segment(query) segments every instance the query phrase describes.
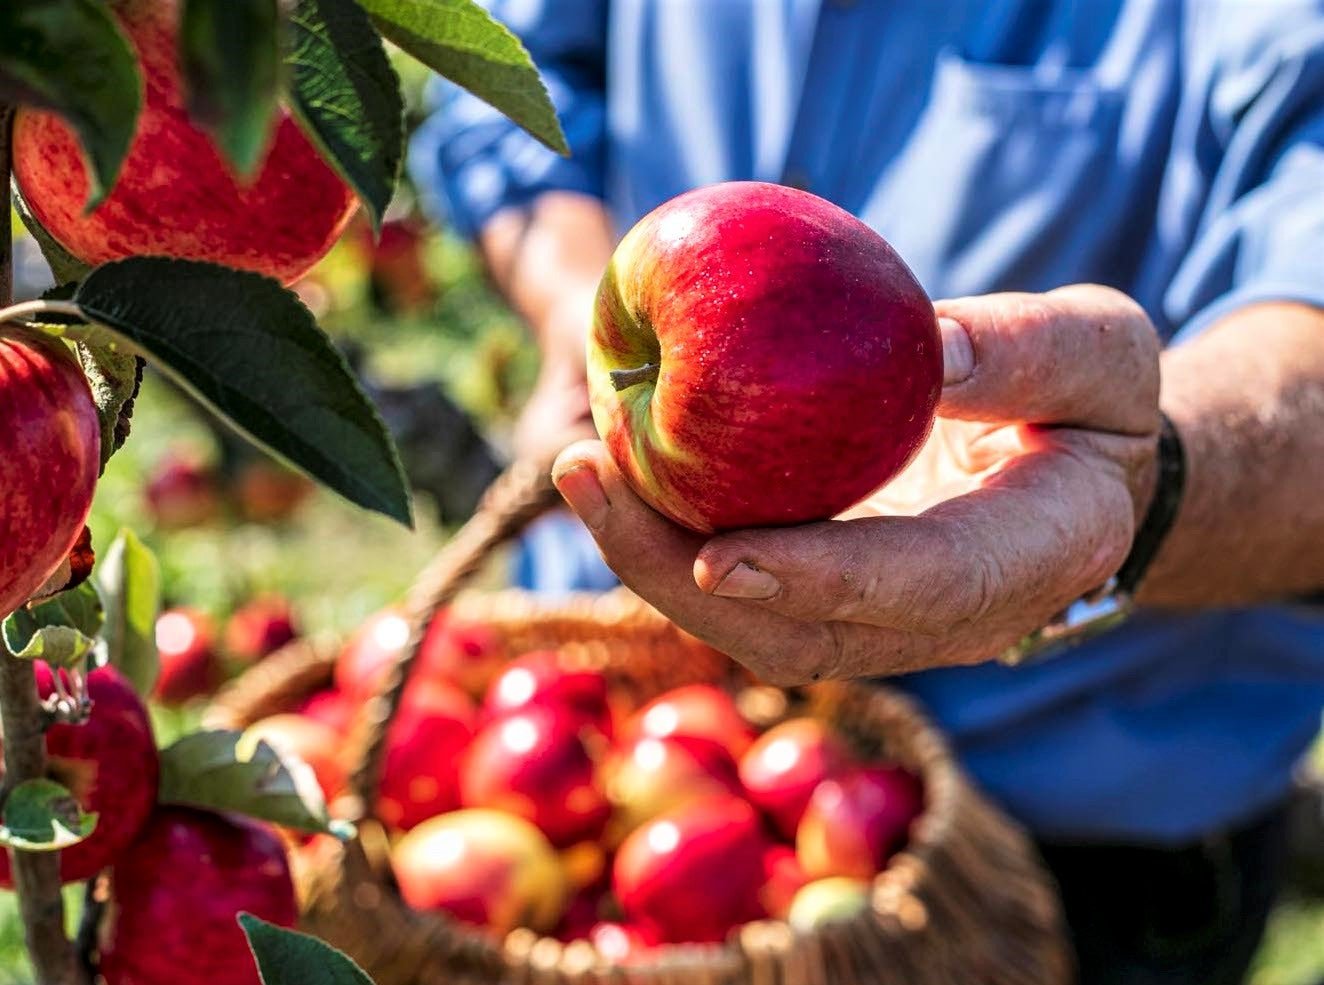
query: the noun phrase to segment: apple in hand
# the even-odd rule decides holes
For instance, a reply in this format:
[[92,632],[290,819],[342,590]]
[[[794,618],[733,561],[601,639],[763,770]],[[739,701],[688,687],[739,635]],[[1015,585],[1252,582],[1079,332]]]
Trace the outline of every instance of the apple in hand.
[[847,750],[821,721],[807,717],[788,720],[775,726],[759,737],[742,758],[739,765],[740,778],[749,800],[765,812],[783,837],[793,839],[812,792],[822,781],[843,767],[848,759]]
[[0,504],[0,620],[22,606],[64,562],[84,530],[100,468],[100,426],[88,383],[74,357],[62,342],[0,338]]
[[734,926],[765,916],[758,894],[764,881],[763,856],[767,846],[756,811],[746,802],[729,796],[693,801],[664,814],[634,831],[622,844],[613,866],[613,890],[629,919],[656,927],[668,942],[709,942],[722,940]]
[[460,772],[461,801],[465,806],[503,809],[535,824],[556,847],[563,847],[600,835],[611,809],[595,781],[595,765],[574,718],[563,718],[548,710],[536,708],[494,720],[479,731],[465,755]]
[[621,740],[627,742],[643,736],[662,738],[678,735],[692,736],[709,739],[723,745],[737,761],[754,741],[755,731],[737,709],[734,699],[721,688],[707,684],[695,684],[680,687],[664,693],[645,705],[626,721],[621,730]]
[[378,796],[377,813],[388,825],[406,830],[431,817],[454,810],[460,806],[459,767],[464,751],[473,736],[476,724],[476,710],[467,695],[443,681],[419,679],[410,681],[396,717],[389,727]]
[[861,766],[825,781],[814,789],[797,831],[796,850],[803,867],[811,877],[842,876],[867,880],[883,869],[890,856],[905,844],[912,821],[922,812],[923,798],[920,783],[914,775],[897,766]]
[[236,916],[243,911],[281,926],[294,927],[297,917],[296,899],[284,845],[270,829],[244,818],[181,807],[163,807],[156,810],[138,840],[116,859],[112,883],[113,912],[103,932],[101,971],[107,985],[175,985],[186,981],[214,985],[261,985],[258,971]]
[[554,929],[566,906],[567,887],[555,851],[542,833],[528,821],[500,811],[470,808],[435,817],[415,827],[396,844],[391,860],[403,899],[417,910],[443,910],[457,919],[503,935],[522,925],[544,934]]
[[158,651],[159,672],[152,695],[163,704],[175,706],[212,693],[220,682],[221,671],[213,643],[213,631],[210,620],[203,613],[187,608],[177,608],[162,612],[155,625],[155,638]]
[[512,661],[489,686],[483,704],[485,714],[491,719],[534,707],[545,707],[563,717],[573,718],[596,728],[608,736],[611,731],[611,718],[606,677],[598,671],[565,667],[555,651],[535,651]]
[[[128,681],[113,666],[93,670],[87,677],[87,692],[93,706],[88,720],[81,724],[53,724],[46,730],[47,775],[67,788],[85,811],[99,813],[97,824],[91,835],[60,853],[61,882],[84,881],[114,862],[139,833],[156,802],[159,763],[148,712]],[[35,664],[38,691],[43,699],[53,694],[55,683],[51,669],[44,663]],[[9,853],[0,849],[0,887],[13,887]]]
[[261,273],[289,284],[306,272],[332,247],[357,207],[353,192],[321,156],[289,113],[282,108],[253,176],[236,175],[205,132],[190,121],[179,71],[181,3],[176,0],[123,0],[108,7],[133,45],[143,77],[143,103],[136,130],[114,187],[99,200],[89,201],[91,179],[78,135],[58,113],[25,106],[15,114],[12,139],[14,177],[36,219],[70,253],[90,266],[139,254],[162,255],[217,263]]
[[740,796],[741,792],[735,763],[726,748],[709,739],[691,736],[671,736],[663,739],[645,736],[612,751],[601,767],[602,786],[615,809],[610,824],[614,841],[662,813],[693,800],[724,795]]
[[855,504],[899,473],[929,434],[942,382],[942,352],[934,310],[923,289],[901,259],[880,236],[846,211],[805,191],[758,182],[730,182],[692,190],[663,204],[641,220],[619,243],[600,285],[588,347],[588,379],[593,420],[617,466],[640,497],[671,520],[700,532],[825,520]]

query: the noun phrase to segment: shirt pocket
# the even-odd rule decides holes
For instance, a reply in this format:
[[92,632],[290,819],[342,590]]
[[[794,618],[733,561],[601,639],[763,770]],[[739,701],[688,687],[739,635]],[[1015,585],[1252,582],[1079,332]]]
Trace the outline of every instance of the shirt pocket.
[[952,296],[1008,289],[1043,290],[1093,275],[1123,218],[1109,213],[1126,191],[1118,186],[1118,136],[1125,89],[1104,84],[1089,71],[1063,70],[1047,78],[1036,68],[972,62],[948,50],[937,58],[929,100],[904,146],[885,169],[863,216],[894,244],[934,296]]

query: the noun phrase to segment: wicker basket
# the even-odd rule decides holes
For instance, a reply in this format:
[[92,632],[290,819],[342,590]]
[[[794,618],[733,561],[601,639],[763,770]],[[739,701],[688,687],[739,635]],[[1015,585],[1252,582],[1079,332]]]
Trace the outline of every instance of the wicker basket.
[[[349,797],[336,803],[336,812],[358,822],[359,835],[299,874],[304,928],[345,950],[381,985],[447,985],[513,983],[532,985],[876,985],[1056,985],[1073,980],[1073,964],[1055,891],[1024,832],[985,801],[957,766],[947,745],[908,699],[892,691],[855,684],[828,684],[792,694],[747,688],[744,694],[762,697],[754,714],[773,721],[793,703],[831,721],[864,755],[885,753],[923,776],[926,802],[907,845],[875,879],[871,907],[855,918],[804,934],[774,920],[747,924],[722,944],[660,947],[624,967],[608,963],[585,941],[567,944],[518,930],[501,940],[437,914],[414,912],[400,898],[391,873],[386,832],[371,814],[386,734],[425,628],[435,610],[449,604],[453,619],[483,623],[509,658],[534,649],[556,649],[566,661],[603,669],[618,687],[632,688],[641,700],[670,687],[701,680],[739,686],[748,680],[729,660],[690,637],[625,591],[549,601],[521,592],[462,593],[458,590],[491,551],[555,500],[545,470],[519,466],[499,480],[480,509],[420,578],[406,604],[413,631],[400,663],[382,694],[363,710]],[[330,683],[335,653],[330,646],[293,645],[257,665],[222,691],[209,711],[209,725],[236,728],[295,705],[302,697]]]

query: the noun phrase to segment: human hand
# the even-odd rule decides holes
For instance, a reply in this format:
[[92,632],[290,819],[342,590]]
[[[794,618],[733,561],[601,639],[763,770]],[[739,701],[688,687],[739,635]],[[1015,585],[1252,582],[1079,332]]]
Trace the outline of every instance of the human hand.
[[675,526],[645,505],[626,484],[600,442],[583,442],[564,450],[554,468],[555,483],[594,536],[604,557],[624,583],[688,631],[734,657],[767,682],[789,685],[980,662],[999,653],[1113,574],[1123,561],[1152,492],[1158,425],[1159,341],[1146,315],[1129,297],[1107,288],[1084,284],[1041,294],[1000,294],[937,303],[943,333],[945,378],[935,429],[915,460],[892,483],[839,519],[788,528],[733,531],[709,538]]
[[592,317],[595,284],[566,294],[549,312],[536,332],[542,346],[542,360],[538,377],[516,424],[513,442],[516,456],[528,460],[545,460],[578,439],[591,437],[594,433],[590,410],[585,372],[585,344]]

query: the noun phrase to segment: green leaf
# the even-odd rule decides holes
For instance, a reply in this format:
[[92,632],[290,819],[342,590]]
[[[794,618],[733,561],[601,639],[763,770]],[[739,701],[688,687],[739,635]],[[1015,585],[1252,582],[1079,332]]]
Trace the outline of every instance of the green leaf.
[[562,154],[570,153],[548,93],[526,49],[516,37],[473,0],[357,0],[369,13],[383,36],[443,76],[494,106],[548,147]]
[[161,604],[161,575],[157,559],[130,529],[122,529],[96,565],[92,576],[103,602],[105,619],[101,634],[107,661],[125,674],[140,695],[150,694],[159,671],[155,634],[155,625]]
[[65,787],[49,779],[36,779],[22,782],[12,790],[5,801],[3,824],[0,828],[0,844],[27,851],[56,851],[78,843],[90,835],[96,826],[97,813],[84,813],[77,801]]
[[347,955],[323,941],[309,935],[277,926],[246,912],[241,912],[237,918],[256,960],[263,985],[373,985],[371,978]]
[[50,268],[57,286],[81,280],[91,270],[90,266],[72,255],[45,229],[32,213],[21,193],[16,180],[11,185],[12,204],[29,233],[33,236]]
[[212,264],[155,257],[136,257],[99,266],[80,284],[73,299],[88,319],[119,333],[156,365],[251,440],[360,505],[410,525],[410,503],[399,459],[386,427],[345,362],[296,295],[269,278]]
[[280,756],[266,741],[236,731],[214,730],[188,734],[162,752],[158,802],[235,812],[301,830],[345,836],[344,826],[328,818],[324,798],[310,767],[301,761]]
[[398,179],[404,150],[404,107],[399,80],[386,55],[382,41],[367,15],[353,0],[298,0],[290,17],[288,44],[285,59],[291,75],[290,91],[294,111],[335,168],[356,191],[368,211],[375,228],[379,226]]
[[90,160],[88,210],[96,206],[114,184],[134,134],[141,103],[142,84],[133,50],[104,5],[93,0],[7,0],[0,4],[0,101],[38,106],[59,113],[74,127]]
[[133,405],[141,382],[143,362],[135,353],[107,333],[89,333],[88,337],[76,344],[77,353],[91,390],[98,414],[101,433],[100,451],[102,469],[127,438]]
[[81,664],[94,647],[103,623],[102,605],[96,591],[91,585],[85,583],[75,588],[58,594],[36,605],[19,609],[4,620],[0,629],[3,633],[5,646],[15,656],[24,659],[41,660],[53,666],[75,667]]
[[276,0],[185,0],[181,20],[180,55],[190,118],[211,133],[215,141],[241,176],[253,176],[264,155],[276,116],[279,85],[279,18]]

